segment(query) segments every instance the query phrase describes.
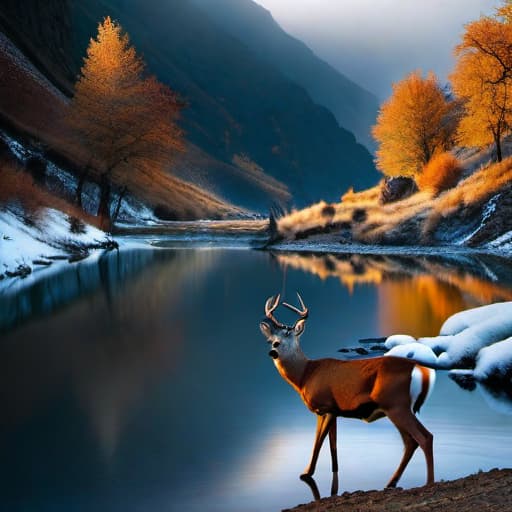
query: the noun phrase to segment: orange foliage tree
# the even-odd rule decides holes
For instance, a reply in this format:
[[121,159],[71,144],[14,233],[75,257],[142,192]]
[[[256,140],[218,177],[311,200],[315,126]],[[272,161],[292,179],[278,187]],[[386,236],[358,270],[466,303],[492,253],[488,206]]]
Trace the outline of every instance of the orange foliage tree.
[[491,17],[485,16],[467,25],[461,42],[454,51],[458,59],[455,69],[450,77],[455,94],[464,101],[464,115],[459,125],[458,136],[459,142],[466,145],[481,146],[493,143],[496,145],[497,160],[502,161],[501,140],[510,130],[512,119],[512,2],[508,1]]
[[393,94],[382,106],[372,133],[379,145],[376,161],[378,169],[388,176],[416,176],[433,156],[450,148],[456,124],[453,105],[439,85],[436,77],[432,72],[424,79],[421,72],[413,72],[400,82],[393,84]]
[[68,120],[71,131],[88,153],[90,165],[98,173],[101,191],[98,212],[103,227],[110,228],[111,220],[111,189],[113,179],[118,184],[122,184],[127,173],[168,165],[175,153],[183,149],[182,133],[176,123],[181,106],[176,94],[152,76],[146,75],[144,63],[130,44],[128,35],[122,31],[122,27],[108,17],[99,24],[97,38],[91,39],[80,75],[75,87],[75,94],[71,102]]

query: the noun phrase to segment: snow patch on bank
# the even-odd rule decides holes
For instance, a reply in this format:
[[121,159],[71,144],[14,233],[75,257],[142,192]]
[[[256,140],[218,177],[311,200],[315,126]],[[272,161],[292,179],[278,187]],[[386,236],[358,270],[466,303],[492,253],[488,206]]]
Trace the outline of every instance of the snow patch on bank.
[[108,242],[106,234],[97,228],[81,222],[77,226],[75,221],[65,214],[54,209],[44,209],[37,213],[33,219],[28,219],[22,210],[13,209],[7,210],[0,210],[0,290],[29,276],[28,281],[34,281],[33,273],[38,273],[47,268],[56,269],[74,259],[78,260],[95,253],[97,248]]

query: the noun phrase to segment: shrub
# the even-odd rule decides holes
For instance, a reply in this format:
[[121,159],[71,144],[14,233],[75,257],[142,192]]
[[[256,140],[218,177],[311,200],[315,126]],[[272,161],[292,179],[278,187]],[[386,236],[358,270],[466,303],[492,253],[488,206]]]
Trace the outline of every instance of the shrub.
[[462,172],[462,168],[458,159],[450,153],[446,152],[438,155],[431,159],[425,166],[417,181],[421,190],[430,191],[437,195],[455,186],[460,179]]
[[321,211],[321,216],[324,217],[331,218],[335,215],[336,211],[335,206],[331,204],[324,206]]
[[353,210],[352,216],[352,220],[357,223],[361,223],[366,221],[368,216],[366,210],[362,208],[357,208]]

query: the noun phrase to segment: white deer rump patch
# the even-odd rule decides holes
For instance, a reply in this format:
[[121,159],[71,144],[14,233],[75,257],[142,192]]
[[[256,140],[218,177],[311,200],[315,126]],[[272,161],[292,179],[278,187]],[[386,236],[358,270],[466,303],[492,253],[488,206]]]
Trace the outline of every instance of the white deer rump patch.
[[428,399],[433,389],[435,382],[435,370],[417,365],[413,369],[411,375],[410,393],[411,401],[411,408],[415,413],[418,412],[421,407]]

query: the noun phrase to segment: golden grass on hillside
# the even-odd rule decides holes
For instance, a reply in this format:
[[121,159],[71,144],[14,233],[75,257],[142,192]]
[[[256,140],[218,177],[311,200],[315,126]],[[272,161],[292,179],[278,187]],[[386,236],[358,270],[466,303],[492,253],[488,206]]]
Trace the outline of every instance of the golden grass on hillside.
[[278,230],[286,238],[295,238],[305,232],[321,229],[329,230],[330,228],[337,229],[341,227],[351,229],[354,238],[364,243],[377,243],[381,241],[382,237],[400,228],[403,223],[412,218],[418,218],[420,223],[424,218],[432,204],[432,197],[430,193],[422,192],[413,195],[403,200],[384,205],[380,205],[380,186],[358,193],[350,192],[344,196],[342,202],[329,205],[323,201],[302,210],[292,212],[288,215],[278,220]]
[[384,180],[381,180],[378,185],[368,189],[358,192],[354,192],[352,186],[346,193],[341,196],[341,202],[345,204],[353,203],[357,203],[359,204],[367,202],[378,202],[380,198],[381,192],[382,187],[384,183]]
[[433,157],[425,166],[421,174],[417,177],[416,181],[420,190],[430,191],[436,195],[442,192],[454,187],[460,179],[463,170],[460,162],[454,155],[448,152],[444,152]]
[[482,204],[496,194],[504,187],[512,183],[512,156],[500,162],[492,164],[489,166],[481,169],[459,183],[457,187],[446,192],[439,197],[437,201],[433,204],[433,208],[425,223],[424,228],[425,235],[432,232],[442,218],[453,214],[460,209]]

